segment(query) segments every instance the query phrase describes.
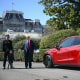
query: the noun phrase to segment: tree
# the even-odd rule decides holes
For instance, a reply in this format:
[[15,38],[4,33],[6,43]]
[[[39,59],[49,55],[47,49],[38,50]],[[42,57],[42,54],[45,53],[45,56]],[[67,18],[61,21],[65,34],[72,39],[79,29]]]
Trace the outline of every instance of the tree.
[[47,20],[46,24],[50,26],[55,28],[56,29],[66,29],[71,28],[75,29],[80,27],[80,9],[79,4],[80,6],[80,0],[42,0],[38,3],[41,4],[44,6],[44,10],[43,11],[45,14],[50,16],[51,18],[48,20]]

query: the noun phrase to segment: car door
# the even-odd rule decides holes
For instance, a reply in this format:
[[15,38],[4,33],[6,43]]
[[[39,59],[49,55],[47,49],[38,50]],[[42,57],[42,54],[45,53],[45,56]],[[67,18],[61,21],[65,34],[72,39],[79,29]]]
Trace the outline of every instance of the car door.
[[69,60],[70,62],[69,55],[72,51],[72,47],[71,49],[72,45],[72,43],[74,39],[74,37],[71,37],[66,39],[60,43],[57,50],[58,50],[56,54],[55,55],[55,59],[57,64],[68,64]]
[[78,58],[80,54],[80,36],[75,36],[77,37],[73,37],[75,38],[73,42],[72,43],[72,51],[73,52],[69,53],[69,57],[71,60],[70,62],[69,60],[69,64],[78,64],[77,60],[78,62]]

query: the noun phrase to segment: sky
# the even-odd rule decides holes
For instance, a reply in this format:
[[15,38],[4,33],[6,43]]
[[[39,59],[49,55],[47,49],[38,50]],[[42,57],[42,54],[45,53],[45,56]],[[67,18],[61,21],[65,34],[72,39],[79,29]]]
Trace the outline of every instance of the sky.
[[25,14],[23,16],[25,17],[23,18],[35,20],[36,19],[40,19],[41,24],[44,25],[45,25],[46,22],[50,17],[44,14],[43,11],[44,7],[40,4],[37,3],[41,0],[0,0],[0,17],[2,17],[2,15],[3,11],[10,10],[12,10],[12,3],[14,3],[13,8],[13,10],[21,11]]

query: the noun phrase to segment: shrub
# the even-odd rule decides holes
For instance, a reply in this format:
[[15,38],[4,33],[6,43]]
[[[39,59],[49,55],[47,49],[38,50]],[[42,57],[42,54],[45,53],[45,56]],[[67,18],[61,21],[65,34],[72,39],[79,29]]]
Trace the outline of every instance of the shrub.
[[66,38],[74,35],[78,35],[79,34],[75,31],[71,29],[66,29],[68,30],[61,30],[55,33],[51,33],[51,34],[46,36],[41,39],[40,45],[40,49],[52,48],[56,45],[61,41]]
[[[24,61],[24,51],[18,52],[18,48],[19,50],[22,46],[24,41],[24,39],[19,41],[13,45],[14,51],[14,57],[15,61]],[[41,39],[37,39],[31,38],[31,41],[32,39],[35,45],[35,49],[38,49],[39,48],[40,40]]]
[[24,40],[22,40],[18,42],[13,45],[13,48],[18,50],[19,49],[22,47]]
[[35,47],[35,49],[39,49],[41,39],[30,38],[32,39],[30,40],[33,40]]
[[[25,39],[26,41],[26,37],[25,36],[21,36],[19,35],[15,37],[14,40],[12,40],[14,52],[14,60],[17,61],[24,61],[24,51],[18,52],[18,48],[19,50],[22,46]],[[39,47],[41,39],[37,39],[31,38],[31,41],[32,39],[35,45],[35,49],[39,49]],[[3,60],[3,55],[1,50],[0,53],[0,60]]]
[[12,40],[13,46],[18,42],[24,40],[26,40],[26,36],[22,35],[18,35]]
[[80,28],[78,28],[76,32],[80,35]]
[[26,36],[22,35],[18,35],[13,39],[13,43],[17,43],[19,41],[26,39]]
[[[12,39],[13,44],[13,48],[21,48],[23,43],[26,39],[26,37],[25,36],[21,36],[19,35],[15,37],[13,41]],[[35,47],[35,49],[39,49],[41,39],[39,39],[31,38],[31,40],[33,40]]]
[[0,61],[4,60],[3,59],[3,53],[1,49],[0,51]]
[[[48,50],[49,49],[39,49],[41,50],[37,53],[33,53],[33,61],[36,62],[42,62],[43,60],[43,58],[44,52]],[[17,61],[24,61],[24,51],[18,52],[16,49],[14,52],[14,60]]]
[[16,49],[14,52],[14,60],[17,61],[24,61],[24,51],[23,50],[20,52],[19,53]]
[[42,62],[43,60],[43,58],[44,52],[48,50],[49,49],[40,49],[38,53],[34,53],[33,56],[34,63],[35,62]]

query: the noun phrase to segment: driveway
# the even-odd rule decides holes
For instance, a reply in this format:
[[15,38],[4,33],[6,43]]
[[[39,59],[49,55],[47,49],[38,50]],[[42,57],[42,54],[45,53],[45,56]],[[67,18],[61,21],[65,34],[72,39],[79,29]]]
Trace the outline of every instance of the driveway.
[[33,68],[31,69],[25,69],[24,64],[24,62],[14,62],[14,65],[15,69],[7,69],[3,70],[2,67],[3,63],[2,65],[2,61],[0,61],[0,80],[80,80],[80,69],[76,67],[72,68],[73,67],[59,67],[51,68],[49,69],[44,67],[43,63],[33,63]]

